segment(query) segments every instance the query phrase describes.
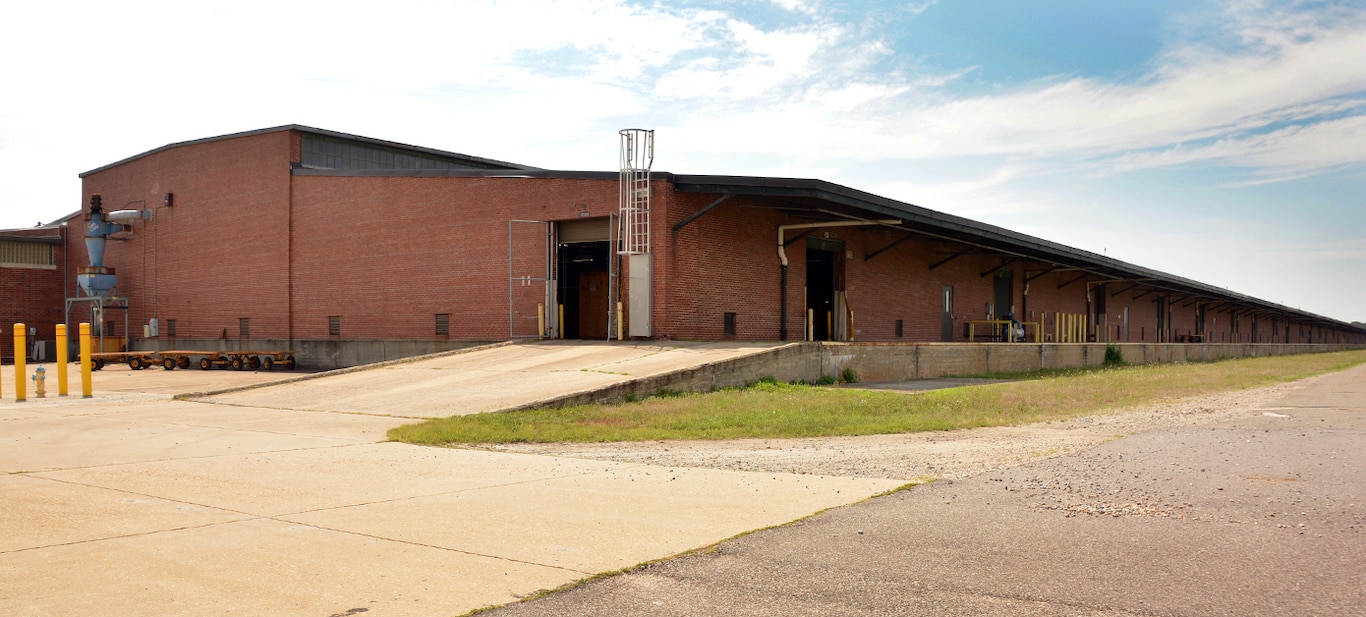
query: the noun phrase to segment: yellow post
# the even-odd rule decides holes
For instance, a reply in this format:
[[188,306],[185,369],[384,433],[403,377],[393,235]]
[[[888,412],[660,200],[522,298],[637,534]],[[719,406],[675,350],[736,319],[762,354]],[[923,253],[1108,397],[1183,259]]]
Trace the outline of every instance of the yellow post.
[[833,340],[832,317],[832,312],[827,310],[826,314],[827,328],[827,337]]
[[1088,342],[1087,333],[1086,335],[1089,321],[1089,316],[1083,313],[1080,317],[1080,342]]
[[14,361],[16,380],[15,388],[16,392],[16,402],[22,402],[26,400],[26,353],[26,326],[22,323],[13,324],[14,342]]
[[544,304],[538,304],[538,312],[537,316],[538,320],[538,338],[545,338],[545,309]]
[[67,326],[59,323],[56,327],[56,342],[57,348],[56,355],[58,387],[58,392],[59,396],[66,396],[68,393],[67,376],[68,352],[68,343]]
[[851,309],[849,312],[848,336],[848,340],[852,342],[855,340],[854,313]]
[[558,326],[557,333],[557,338],[562,339],[565,337],[564,330],[565,323],[564,316],[564,305],[557,303],[558,315],[557,322]]
[[91,327],[88,322],[82,322],[79,326],[81,373],[82,373],[82,393],[84,398],[88,398],[92,397],[92,389],[91,342],[90,335]]
[[624,326],[623,321],[624,311],[622,302],[618,302],[616,307],[617,311],[617,340],[619,341],[624,340]]
[[814,340],[814,309],[808,309],[807,314],[806,340],[810,341]]

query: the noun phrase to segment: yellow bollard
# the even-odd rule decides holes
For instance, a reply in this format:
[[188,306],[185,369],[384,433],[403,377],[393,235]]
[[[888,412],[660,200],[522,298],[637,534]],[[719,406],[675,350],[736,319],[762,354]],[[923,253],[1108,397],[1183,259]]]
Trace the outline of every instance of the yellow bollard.
[[26,326],[22,322],[13,325],[14,339],[14,363],[16,379],[16,402],[22,402],[26,400],[26,377],[25,373],[26,349]]
[[544,304],[538,304],[538,311],[537,315],[538,323],[538,338],[544,339],[546,337],[545,324],[545,308]]
[[561,339],[565,339],[564,329],[565,325],[564,314],[564,304],[557,304],[558,312],[558,318],[557,322],[558,326],[556,333],[557,333],[557,338]]
[[68,392],[67,380],[68,346],[67,326],[63,324],[56,325],[56,335],[57,349],[56,353],[58,388],[58,396],[66,396]]
[[618,302],[616,307],[617,313],[617,340],[619,341],[624,340],[624,330],[623,317],[624,315],[622,302]]
[[88,322],[82,322],[79,326],[81,371],[82,375],[82,393],[84,398],[88,398],[92,397],[92,387],[91,342],[90,337],[91,327]]

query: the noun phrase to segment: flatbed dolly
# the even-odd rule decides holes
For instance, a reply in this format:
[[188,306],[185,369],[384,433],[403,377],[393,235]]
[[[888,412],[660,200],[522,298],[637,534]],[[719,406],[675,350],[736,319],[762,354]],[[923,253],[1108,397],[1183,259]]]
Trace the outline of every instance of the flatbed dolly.
[[154,364],[159,364],[161,360],[157,356],[157,352],[100,352],[91,354],[91,370],[99,370],[109,363],[127,363],[131,369],[138,370]]
[[[297,365],[291,351],[206,351],[184,350],[168,350],[159,352],[162,366],[168,370],[175,368],[187,368],[194,364],[204,371],[213,368],[230,368],[234,370],[273,370],[277,365],[291,371]],[[197,361],[191,358],[198,357]]]
[[185,350],[164,350],[144,352],[104,352],[91,354],[92,370],[99,370],[109,363],[127,363],[132,370],[139,370],[151,366],[160,365],[166,370],[189,367],[196,364],[204,371],[215,367],[242,370],[246,369],[257,370],[262,369],[271,370],[278,365],[290,371],[297,365],[291,351],[207,351]]

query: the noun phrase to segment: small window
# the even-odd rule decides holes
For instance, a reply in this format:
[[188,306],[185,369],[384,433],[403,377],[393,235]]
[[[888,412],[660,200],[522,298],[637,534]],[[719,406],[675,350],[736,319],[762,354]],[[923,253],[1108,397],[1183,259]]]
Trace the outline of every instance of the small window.
[[176,320],[170,319],[166,321],[167,335],[169,337],[176,337]]
[[723,316],[723,332],[725,336],[736,336],[736,313],[732,312],[725,312]]
[[340,316],[329,316],[328,319],[329,323],[328,328],[328,332],[330,336],[340,336]]
[[899,320],[895,320],[895,325],[894,329],[895,333],[895,337],[899,338],[903,338],[903,320],[897,319]]
[[250,318],[243,318],[239,318],[239,336],[242,338],[250,338]]
[[54,249],[51,244],[0,240],[0,263],[5,267],[26,268],[55,269]]
[[435,314],[435,334],[439,336],[445,336],[449,335],[449,326],[450,314]]

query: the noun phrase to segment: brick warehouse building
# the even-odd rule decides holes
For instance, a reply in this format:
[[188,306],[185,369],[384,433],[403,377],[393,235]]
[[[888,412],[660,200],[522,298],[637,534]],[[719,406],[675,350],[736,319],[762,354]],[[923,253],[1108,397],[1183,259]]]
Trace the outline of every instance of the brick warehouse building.
[[[0,357],[11,362],[15,354],[11,324],[21,323],[42,329],[41,339],[52,340],[51,326],[63,322],[63,287],[68,268],[66,257],[66,224],[73,216],[58,221],[26,229],[0,230],[0,326],[5,330],[0,335]],[[41,357],[48,359],[55,357],[55,349],[44,348],[39,352]],[[24,352],[32,357],[32,345]]]
[[[128,326],[106,313],[100,326],[108,336],[128,336],[130,348],[295,348],[303,364],[336,366],[520,337],[612,338],[619,328],[632,338],[924,342],[1002,339],[1006,330],[991,321],[1016,317],[1031,340],[1163,342],[1366,343],[1366,332],[1351,325],[989,225],[816,180],[653,173],[650,181],[649,257],[643,262],[618,255],[619,173],[555,171],[293,125],[167,145],[82,174],[86,218],[92,196],[100,195],[105,211],[137,210],[143,213],[111,238],[104,262],[118,273],[115,294],[127,299]],[[89,262],[78,225],[72,225],[65,295],[77,296],[76,270]],[[86,321],[86,306],[77,304],[69,320]]]

